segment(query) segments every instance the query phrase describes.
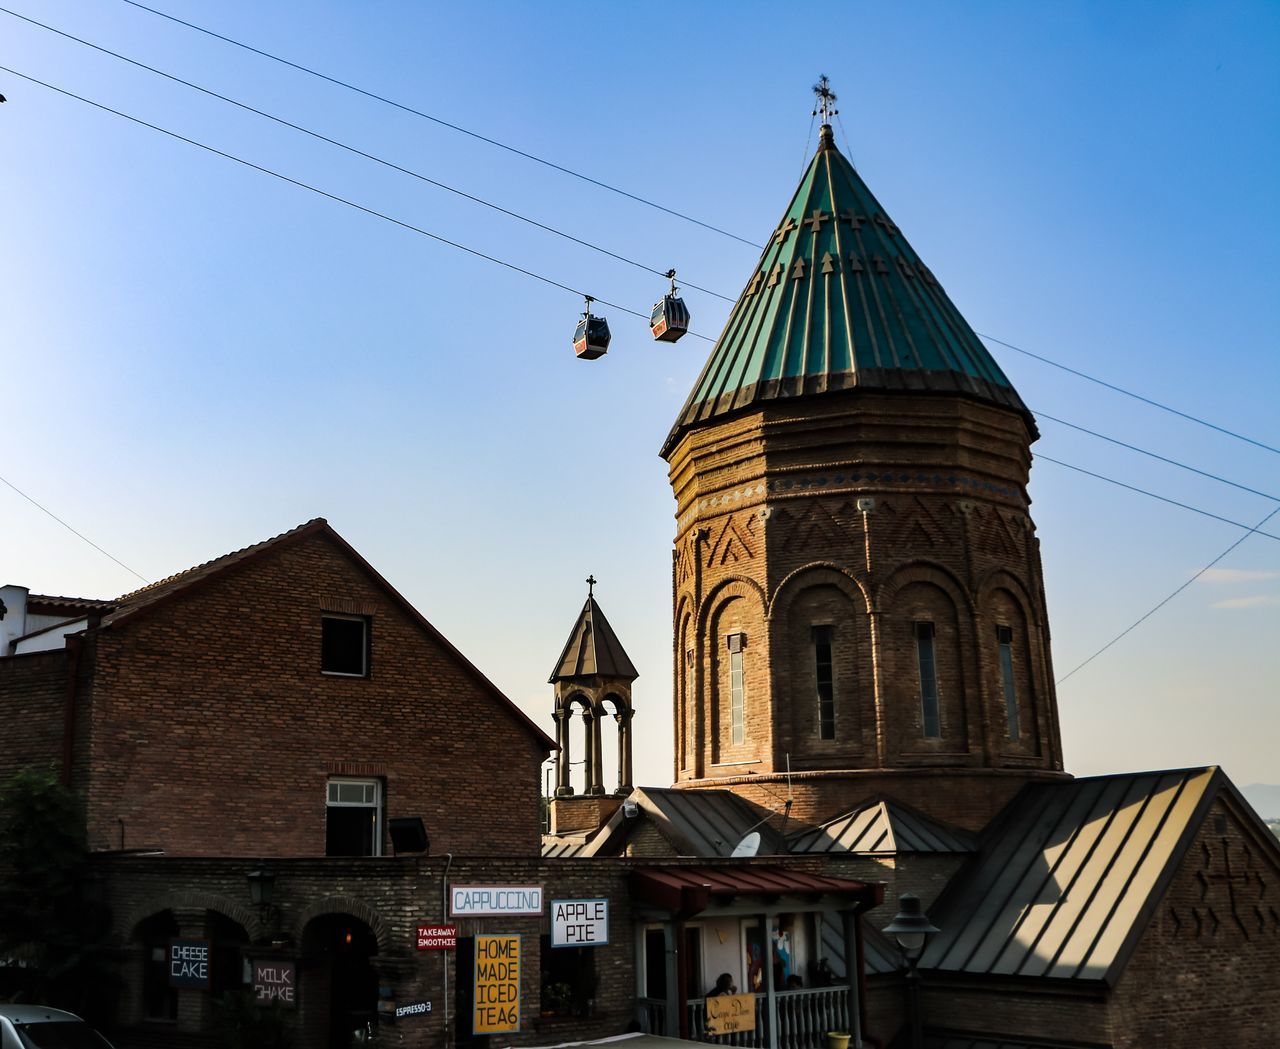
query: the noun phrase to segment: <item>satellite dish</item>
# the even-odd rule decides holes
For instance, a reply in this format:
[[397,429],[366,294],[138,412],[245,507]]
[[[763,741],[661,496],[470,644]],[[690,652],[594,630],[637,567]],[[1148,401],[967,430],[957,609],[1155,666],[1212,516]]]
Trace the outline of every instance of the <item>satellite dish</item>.
[[748,858],[756,856],[761,844],[761,834],[757,831],[751,831],[742,838],[734,848],[731,854],[731,858]]

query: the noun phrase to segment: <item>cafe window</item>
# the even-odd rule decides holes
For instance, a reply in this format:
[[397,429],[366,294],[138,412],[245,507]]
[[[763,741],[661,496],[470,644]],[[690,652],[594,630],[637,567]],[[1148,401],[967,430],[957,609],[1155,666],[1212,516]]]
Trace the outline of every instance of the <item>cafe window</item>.
[[541,939],[541,1016],[588,1017],[594,1015],[597,984],[595,961],[596,947],[551,947],[551,936],[543,935]]
[[169,942],[178,936],[178,926],[171,911],[164,911],[146,918],[138,927],[138,934],[143,946],[142,1015],[148,1021],[177,1022],[177,992],[169,983],[169,965],[168,960]]
[[370,632],[370,618],[363,616],[329,614],[322,617],[322,638],[321,669],[323,673],[346,676],[365,677],[369,676]]
[[382,854],[382,783],[375,779],[330,779],[327,784],[326,835],[325,856],[378,856]]

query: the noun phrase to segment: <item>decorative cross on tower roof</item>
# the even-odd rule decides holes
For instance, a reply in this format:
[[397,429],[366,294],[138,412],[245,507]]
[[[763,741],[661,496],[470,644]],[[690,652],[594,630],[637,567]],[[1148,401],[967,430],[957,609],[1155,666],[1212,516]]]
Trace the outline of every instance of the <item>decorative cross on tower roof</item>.
[[838,96],[830,89],[829,80],[826,75],[821,75],[817,84],[812,87],[817,99],[813,113],[814,116],[821,116],[823,125],[829,125],[832,117],[837,116],[839,111],[834,107]]
[[593,574],[586,579],[589,587],[589,597],[593,596],[593,592],[594,586],[597,582]]

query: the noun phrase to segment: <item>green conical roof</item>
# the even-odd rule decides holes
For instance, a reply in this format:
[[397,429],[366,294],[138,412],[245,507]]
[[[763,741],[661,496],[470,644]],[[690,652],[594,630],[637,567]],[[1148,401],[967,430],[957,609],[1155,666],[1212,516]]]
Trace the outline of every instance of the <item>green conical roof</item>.
[[785,398],[816,396],[851,388],[963,394],[1020,411],[1035,429],[1029,412],[1003,372],[846,158],[836,149],[829,124],[823,126],[817,151],[714,348],[662,451],[667,456],[685,431],[738,410]]

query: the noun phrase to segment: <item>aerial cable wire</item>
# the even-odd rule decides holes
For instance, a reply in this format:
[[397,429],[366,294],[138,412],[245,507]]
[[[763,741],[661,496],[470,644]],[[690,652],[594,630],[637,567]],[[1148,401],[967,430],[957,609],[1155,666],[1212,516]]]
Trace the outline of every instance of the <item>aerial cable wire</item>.
[[[658,276],[665,277],[668,271],[647,265],[598,245],[408,168],[238,100],[102,46],[4,7],[0,6],[0,12],[186,87],[351,153],[449,192],[624,263]],[[736,301],[727,296],[682,279],[681,285],[730,302]]]
[[134,0],[121,0],[126,4],[325,81],[504,150],[683,220],[756,248],[764,247],[721,228],[605,182],[408,105],[237,40]]
[[1100,656],[1175,598],[1221,561],[1253,534],[1267,535],[1258,530],[1280,511],[1280,507],[1276,507],[1251,528],[1211,561],[1129,626],[1062,677],[1055,684],[1060,685]]
[[[275,178],[281,181],[451,247],[570,293],[579,298],[587,297],[586,293],[554,279],[478,250],[372,208],[201,142],[20,72],[10,67],[0,65],[0,70],[144,127]],[[598,296],[590,296],[593,300],[616,310],[648,321],[651,314],[632,309]],[[709,337],[689,330],[690,335],[709,342],[715,342]]]
[[1254,495],[1276,502],[1280,502],[1280,496],[1261,491],[1232,481],[1221,476],[1189,465],[1161,455],[1157,453],[1053,416],[1041,411],[1031,409],[1037,420],[1046,419],[1093,437],[1144,455]]
[[974,332],[982,339],[992,342],[1119,393],[1182,418],[1199,424],[1236,439],[1280,455],[1280,449],[1235,432],[1201,418],[1088,374],[992,336],[978,332]]
[[[444,237],[400,219],[211,146],[5,66],[0,65],[0,70],[126,120],[275,178],[281,181],[451,247],[570,293],[578,297],[585,297],[586,293],[554,279]],[[1248,529],[1248,525],[1134,486],[1092,471],[1039,454],[1035,457],[1158,500],[1237,527]],[[647,321],[648,314],[593,295],[594,301]],[[708,342],[715,342],[709,337],[690,330],[689,334]],[[1280,536],[1255,530],[1257,534],[1280,541]]]
[[1280,535],[1259,531],[1257,526],[1250,526],[1246,524],[1138,487],[1098,473],[1052,458],[1041,453],[1034,453],[1034,460],[1049,462],[1128,490],[1245,530],[1250,533],[1280,541]]
[[[763,250],[764,245],[551,161],[345,81],[170,14],[135,0],[120,0],[125,4],[226,43],[413,115],[417,116],[638,202],[749,246]],[[978,332],[979,337],[998,344],[1147,404],[1268,451],[1280,454],[1280,449],[1123,388],[997,338]],[[727,296],[699,289],[730,301]]]
[[142,575],[80,532],[4,477],[0,476],[0,481],[9,488],[87,544],[142,581],[145,585],[150,585],[152,581]]

